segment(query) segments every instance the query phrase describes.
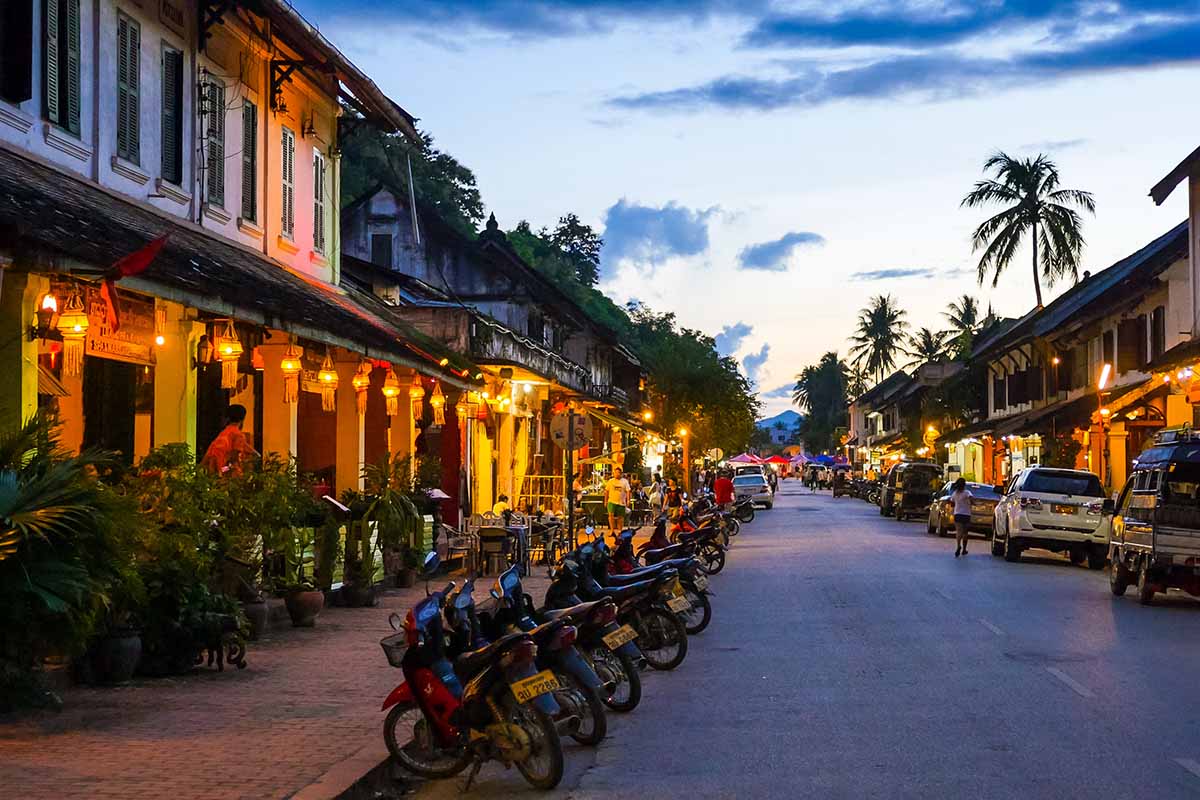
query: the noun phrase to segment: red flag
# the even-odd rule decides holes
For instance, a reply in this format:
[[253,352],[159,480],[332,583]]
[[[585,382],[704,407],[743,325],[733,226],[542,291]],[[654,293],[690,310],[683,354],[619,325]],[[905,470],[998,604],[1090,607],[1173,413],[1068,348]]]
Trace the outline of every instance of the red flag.
[[106,304],[106,321],[110,331],[114,333],[120,329],[119,298],[116,288],[116,282],[122,278],[139,275],[146,270],[162,248],[170,234],[166,234],[152,241],[142,248],[118,260],[105,274],[100,293]]

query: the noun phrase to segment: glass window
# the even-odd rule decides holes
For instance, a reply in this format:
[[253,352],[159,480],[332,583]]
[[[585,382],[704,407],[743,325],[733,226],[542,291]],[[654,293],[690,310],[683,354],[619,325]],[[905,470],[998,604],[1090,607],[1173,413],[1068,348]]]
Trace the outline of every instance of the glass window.
[[1103,497],[1104,493],[1098,478],[1091,474],[1062,471],[1040,470],[1032,470],[1022,485],[1022,491],[1056,494],[1065,494],[1095,497]]

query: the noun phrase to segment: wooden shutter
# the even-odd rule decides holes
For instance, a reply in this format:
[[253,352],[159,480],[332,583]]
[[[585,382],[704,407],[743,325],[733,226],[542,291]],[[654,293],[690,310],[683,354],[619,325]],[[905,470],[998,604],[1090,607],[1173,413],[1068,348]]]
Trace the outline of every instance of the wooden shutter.
[[54,124],[61,124],[60,89],[61,82],[60,69],[61,47],[59,39],[60,29],[60,0],[43,0],[44,4],[44,99],[47,119]]
[[376,265],[390,269],[392,268],[392,238],[391,234],[371,234],[371,262]]
[[139,63],[140,29],[136,22],[123,15],[119,15],[117,29],[118,33],[117,50],[118,69],[117,82],[117,156],[137,164],[140,158],[139,135]]
[[245,101],[243,105],[242,122],[242,162],[241,185],[241,218],[254,222],[257,218],[257,117],[256,108],[252,102]]
[[325,200],[324,196],[325,174],[325,161],[321,154],[314,150],[313,172],[314,190],[313,224],[314,238],[313,249],[322,254],[325,249]]
[[1151,321],[1151,358],[1157,358],[1165,352],[1166,346],[1166,337],[1165,306],[1160,306],[1153,309]]
[[65,110],[66,118],[62,123],[72,134],[79,135],[81,129],[80,125],[81,93],[80,6],[79,0],[59,0],[64,4],[65,16],[65,28],[63,34],[65,38],[65,55],[64,74],[66,97]]
[[1114,369],[1115,374],[1120,374],[1127,371],[1139,369],[1141,366],[1139,340],[1144,340],[1144,325],[1139,328],[1138,319],[1126,319],[1119,323],[1117,333],[1117,359]]
[[1149,363],[1148,319],[1147,315],[1143,314],[1137,317],[1135,322],[1137,342],[1137,350],[1136,357],[1138,370],[1143,368]]
[[162,175],[165,180],[178,185],[182,183],[182,79],[183,57],[181,52],[164,47],[162,59],[162,87],[161,130],[162,148],[161,160]]
[[0,96],[13,103],[20,103],[32,98],[33,88],[33,0],[5,0],[0,5]]
[[1102,362],[1116,366],[1114,362],[1116,357],[1114,335],[1113,331],[1109,330],[1103,332],[1102,337]]
[[207,155],[206,166],[207,176],[207,202],[212,205],[224,207],[225,173],[225,86],[215,81],[207,84],[207,133],[206,137]]
[[281,180],[282,184],[281,201],[281,227],[283,234],[289,238],[293,236],[294,226],[294,170],[295,140],[293,132],[285,127],[282,131],[281,154]]

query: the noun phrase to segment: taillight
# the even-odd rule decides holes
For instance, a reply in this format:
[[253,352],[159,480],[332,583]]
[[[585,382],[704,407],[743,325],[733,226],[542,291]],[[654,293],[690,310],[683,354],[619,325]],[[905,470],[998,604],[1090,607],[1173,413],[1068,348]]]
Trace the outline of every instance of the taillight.
[[577,637],[577,629],[575,626],[567,625],[558,630],[555,634],[551,648],[555,650],[559,650],[567,648],[573,645]]
[[604,603],[592,612],[590,621],[594,624],[599,625],[606,625],[615,621],[617,612],[616,606],[611,603]]
[[1040,500],[1036,498],[1021,497],[1019,501],[1021,508],[1028,509],[1039,510],[1042,508],[1042,504]]
[[535,660],[537,653],[537,645],[530,639],[526,638],[514,645],[502,659],[502,665],[523,665],[531,663]]

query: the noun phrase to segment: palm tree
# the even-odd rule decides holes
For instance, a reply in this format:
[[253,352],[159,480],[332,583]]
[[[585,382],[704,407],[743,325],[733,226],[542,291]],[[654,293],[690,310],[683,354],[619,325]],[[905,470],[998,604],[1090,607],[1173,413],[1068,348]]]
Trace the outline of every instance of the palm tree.
[[853,399],[866,392],[868,387],[869,375],[857,361],[847,366],[846,375],[846,391],[848,399]]
[[793,394],[793,402],[807,413],[801,425],[801,434],[806,444],[815,449],[827,449],[835,445],[833,433],[837,428],[846,424],[847,393],[847,365],[838,356],[836,352],[826,352],[817,364],[805,367],[798,376]]
[[948,311],[942,314],[950,324],[951,328],[948,332],[951,337],[956,337],[966,334],[973,334],[977,329],[980,322],[978,301],[973,297],[964,293],[957,301],[951,303]]
[[986,160],[983,172],[995,172],[995,177],[978,181],[960,205],[972,208],[995,204],[1007,205],[1004,209],[981,224],[972,235],[973,252],[984,251],[978,265],[978,279],[981,285],[990,271],[995,287],[1000,276],[1013,260],[1020,245],[1028,236],[1032,247],[1032,264],[1037,307],[1044,307],[1038,269],[1049,287],[1065,275],[1077,280],[1079,263],[1085,242],[1081,232],[1082,219],[1076,208],[1095,214],[1095,203],[1091,193],[1079,189],[1060,189],[1057,165],[1042,153],[1032,159],[1017,159],[999,151]]
[[868,373],[876,376],[877,381],[882,380],[884,373],[895,366],[897,354],[903,352],[908,322],[904,319],[906,312],[898,308],[890,294],[873,297],[868,307],[860,311],[856,330],[851,339],[853,343],[850,351],[856,364],[861,362]]
[[946,356],[947,346],[947,334],[943,332],[936,332],[924,327],[909,337],[905,353],[912,358],[907,366],[918,366],[926,363],[940,361]]

